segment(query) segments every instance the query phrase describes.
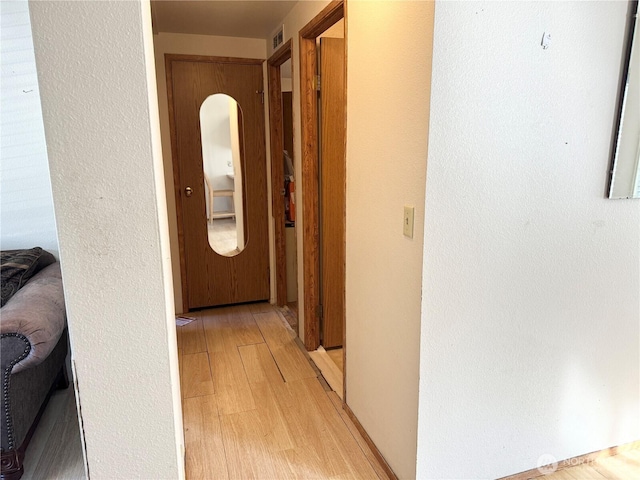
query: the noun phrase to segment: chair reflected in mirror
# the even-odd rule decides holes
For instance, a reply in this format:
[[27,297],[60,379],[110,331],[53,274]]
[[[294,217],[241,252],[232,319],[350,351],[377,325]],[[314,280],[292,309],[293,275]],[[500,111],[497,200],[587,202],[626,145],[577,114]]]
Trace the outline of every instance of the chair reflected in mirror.
[[224,94],[215,94],[208,97],[201,106],[200,112],[203,158],[203,169],[205,188],[206,220],[209,244],[216,253],[225,256],[234,256],[242,252],[246,244],[246,235],[244,222],[243,181],[244,160],[243,155],[243,122],[241,108],[234,99]]

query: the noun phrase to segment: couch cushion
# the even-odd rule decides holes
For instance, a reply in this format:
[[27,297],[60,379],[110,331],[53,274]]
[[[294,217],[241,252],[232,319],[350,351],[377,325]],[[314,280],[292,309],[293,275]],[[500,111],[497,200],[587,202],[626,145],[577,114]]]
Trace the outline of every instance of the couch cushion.
[[44,250],[40,247],[36,247],[26,250],[9,250],[0,252],[0,283],[2,284],[1,291],[0,307],[5,305],[6,303],[27,281],[41,269],[55,262],[55,257],[50,253]]

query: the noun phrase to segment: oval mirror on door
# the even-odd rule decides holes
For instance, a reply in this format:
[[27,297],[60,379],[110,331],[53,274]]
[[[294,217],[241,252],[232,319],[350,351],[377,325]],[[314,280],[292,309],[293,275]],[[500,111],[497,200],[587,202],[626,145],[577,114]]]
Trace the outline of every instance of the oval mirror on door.
[[205,99],[200,108],[200,117],[207,229],[209,244],[216,253],[226,256],[235,256],[245,248],[247,236],[245,208],[243,198],[244,144],[242,111],[236,100],[225,94],[213,94]]

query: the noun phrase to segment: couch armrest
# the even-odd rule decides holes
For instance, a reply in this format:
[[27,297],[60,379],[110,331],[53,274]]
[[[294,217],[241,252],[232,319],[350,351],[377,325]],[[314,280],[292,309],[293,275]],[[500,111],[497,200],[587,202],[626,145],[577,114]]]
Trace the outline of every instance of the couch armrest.
[[0,354],[2,371],[6,373],[11,373],[13,366],[26,357],[31,349],[30,345],[26,337],[20,334],[5,334],[3,333],[0,340]]
[[0,311],[0,333],[3,339],[2,347],[6,345],[5,338],[14,337],[14,341],[21,337],[26,338],[30,345],[30,350],[26,357],[15,364],[12,372],[17,373],[40,363],[48,356],[56,345],[65,327],[66,317],[61,275],[58,261],[40,271],[9,300]]

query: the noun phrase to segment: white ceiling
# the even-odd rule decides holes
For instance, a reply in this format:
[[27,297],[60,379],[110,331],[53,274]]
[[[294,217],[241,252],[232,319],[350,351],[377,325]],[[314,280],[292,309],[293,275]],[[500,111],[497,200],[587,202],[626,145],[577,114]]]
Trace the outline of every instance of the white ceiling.
[[267,39],[298,1],[263,0],[259,1],[231,0],[197,1],[176,0],[151,0],[154,32],[163,32],[229,36]]

